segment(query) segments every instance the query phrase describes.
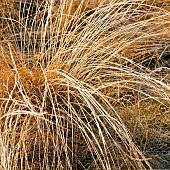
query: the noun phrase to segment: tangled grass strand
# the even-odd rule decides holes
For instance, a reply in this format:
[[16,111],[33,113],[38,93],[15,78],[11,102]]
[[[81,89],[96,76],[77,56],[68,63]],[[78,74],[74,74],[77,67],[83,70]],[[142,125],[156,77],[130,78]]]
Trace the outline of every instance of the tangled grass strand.
[[167,58],[169,54],[170,16],[169,10],[146,1],[136,0],[111,1],[97,0],[92,3],[88,1],[65,0],[59,1],[13,1],[1,2],[0,17],[0,34],[1,38],[0,45],[0,169],[8,170],[29,169],[56,169],[60,170],[95,169],[105,170],[120,169],[153,169],[150,160],[136,143],[133,135],[123,119],[120,110],[126,106],[130,109],[129,104],[138,106],[143,102],[152,101],[170,110],[169,62]]

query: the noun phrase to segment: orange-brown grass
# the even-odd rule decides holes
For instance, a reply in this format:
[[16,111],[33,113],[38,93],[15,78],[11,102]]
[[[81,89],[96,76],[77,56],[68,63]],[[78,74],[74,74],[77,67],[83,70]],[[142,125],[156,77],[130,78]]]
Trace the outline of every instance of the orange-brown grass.
[[106,1],[102,0],[86,1],[67,0],[57,1],[50,1],[13,1],[1,2],[0,17],[0,33],[1,37],[0,48],[0,169],[8,170],[25,169],[55,169],[62,170],[94,169],[106,170],[119,169],[152,169],[153,152],[148,152],[153,141],[159,136],[159,140],[168,139],[167,129],[163,126],[169,127],[170,92],[169,65],[167,57],[169,51],[170,19],[168,4],[165,0],[165,7],[154,1],[132,1],[128,0],[120,1]]
[[[151,158],[150,162],[154,167],[155,168],[162,169],[166,169],[169,165],[168,160],[165,155],[164,157],[163,155],[168,153],[169,142],[170,136],[169,137],[170,125],[170,113],[169,108],[164,105],[159,103],[152,100],[147,100],[136,103],[137,99],[133,104],[129,102],[126,106],[122,106],[118,108],[116,108],[128,128],[133,136],[133,139],[135,142],[139,147],[145,154],[146,155]],[[160,164],[160,160],[165,163]],[[167,161],[167,166],[166,164]]]
[[[1,165],[2,169],[48,169],[60,169],[85,168],[90,167],[100,169],[109,169],[122,167],[131,169],[137,167],[143,168],[142,161],[147,161],[142,154],[131,141],[131,137],[121,121],[118,115],[110,116],[114,110],[107,112],[105,108],[102,107],[102,103],[109,108],[109,106],[100,94],[93,94],[92,87],[87,87],[64,71],[53,69],[44,70],[40,67],[29,70],[24,63],[14,56],[9,46],[10,56],[3,53],[1,55],[1,98]],[[90,165],[83,165],[86,160],[80,154],[85,153],[90,159]],[[101,100],[99,104],[95,96]],[[130,155],[126,158],[126,154]],[[79,144],[84,145],[79,147]],[[84,149],[85,146],[89,149]]]

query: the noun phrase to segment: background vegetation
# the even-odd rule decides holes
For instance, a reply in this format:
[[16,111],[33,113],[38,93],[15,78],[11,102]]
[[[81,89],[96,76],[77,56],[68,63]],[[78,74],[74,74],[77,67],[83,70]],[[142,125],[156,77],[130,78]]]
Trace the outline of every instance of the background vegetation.
[[10,0],[4,1],[0,0],[0,122],[0,169],[7,170],[29,169],[34,170],[40,169],[77,170],[86,169],[90,170],[137,169],[166,169],[170,167],[169,161],[170,143],[170,65],[170,2],[163,0],[81,0],[51,0],[47,1],[39,0]]

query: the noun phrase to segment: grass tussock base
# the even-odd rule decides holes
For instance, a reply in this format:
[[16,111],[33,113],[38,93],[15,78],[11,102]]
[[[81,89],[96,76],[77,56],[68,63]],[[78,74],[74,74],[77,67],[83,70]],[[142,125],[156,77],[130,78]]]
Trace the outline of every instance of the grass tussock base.
[[[63,0],[39,1],[15,1],[9,0],[5,2],[0,1],[0,131],[0,169],[8,170],[29,169],[42,169],[75,170],[86,169],[91,170],[134,169],[141,169],[166,168],[165,162],[160,162],[154,153],[169,152],[168,148],[170,143],[166,142],[169,138],[170,82],[170,63],[169,59],[170,51],[170,16],[168,2],[137,1],[125,0],[106,1],[102,0],[90,1]],[[157,149],[161,146],[162,150]]]

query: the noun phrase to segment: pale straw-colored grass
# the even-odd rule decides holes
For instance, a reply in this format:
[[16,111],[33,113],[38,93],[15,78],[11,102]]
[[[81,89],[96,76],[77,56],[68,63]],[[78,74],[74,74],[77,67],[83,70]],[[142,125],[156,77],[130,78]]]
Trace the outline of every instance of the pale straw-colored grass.
[[[168,10],[149,4],[145,4],[145,1],[97,1],[91,4],[85,1],[64,0],[60,1],[35,2],[17,1],[13,5],[7,2],[3,4],[7,9],[2,8],[1,12],[2,20],[0,51],[0,168],[5,170],[30,169],[56,169],[60,170],[94,169],[106,170],[121,169],[152,169],[149,162],[150,161],[134,143],[132,135],[122,120],[119,113],[115,107],[124,104],[135,96],[139,98],[138,104],[142,101],[150,99],[168,108],[170,107],[170,92],[168,72],[170,71],[168,67],[157,64],[153,70],[148,63],[153,56],[158,63],[169,45],[168,40],[170,33],[170,14]],[[160,46],[159,42],[168,42],[165,48]],[[162,73],[163,68],[165,73]]]

